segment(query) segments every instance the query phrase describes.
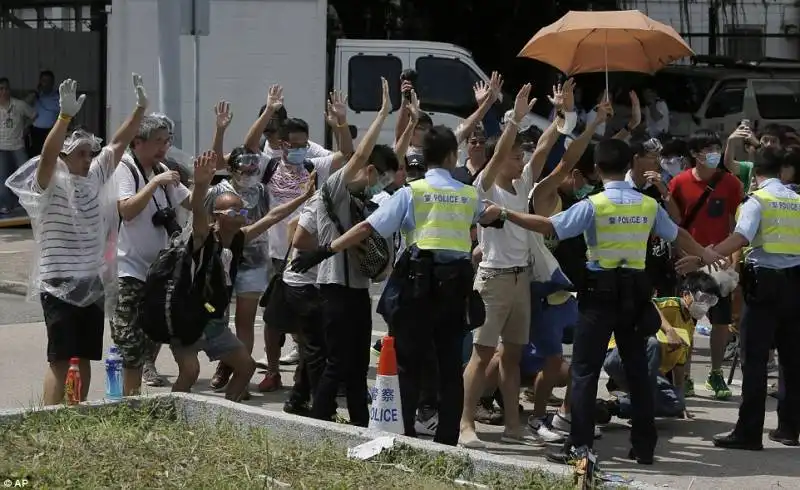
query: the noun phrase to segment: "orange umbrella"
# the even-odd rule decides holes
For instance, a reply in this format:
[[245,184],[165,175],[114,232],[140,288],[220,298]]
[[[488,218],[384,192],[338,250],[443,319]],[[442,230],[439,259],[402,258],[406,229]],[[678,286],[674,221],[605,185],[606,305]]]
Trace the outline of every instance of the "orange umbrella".
[[653,73],[674,61],[694,54],[692,50],[673,28],[653,20],[637,10],[622,11],[571,11],[554,23],[541,29],[526,45],[517,56],[535,59],[555,67],[567,75],[592,72],[627,71]]

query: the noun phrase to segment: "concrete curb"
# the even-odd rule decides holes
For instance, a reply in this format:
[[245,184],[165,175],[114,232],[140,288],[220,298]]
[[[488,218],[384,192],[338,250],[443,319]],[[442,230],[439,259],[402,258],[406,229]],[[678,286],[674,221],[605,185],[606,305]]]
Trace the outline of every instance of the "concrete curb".
[[[472,463],[476,474],[495,473],[510,474],[520,474],[525,470],[546,472],[557,476],[570,477],[573,473],[570,467],[519,460],[511,456],[493,454],[481,451],[446,446],[425,440],[411,438],[374,430],[322,421],[235,403],[222,399],[193,394],[173,393],[158,394],[129,398],[122,401],[100,401],[83,403],[77,409],[89,411],[101,406],[123,403],[128,403],[135,406],[146,400],[162,399],[173,403],[183,420],[190,424],[214,424],[223,419],[241,426],[264,428],[279,437],[296,440],[305,444],[323,442],[331,443],[345,450],[383,436],[394,436],[397,442],[425,452],[432,456],[443,453],[459,457],[468,457]],[[47,411],[61,409],[62,405],[29,409],[0,409],[0,426],[14,421],[33,411]],[[662,488],[635,481],[623,486],[645,490]]]
[[0,293],[7,294],[23,296],[27,295],[28,285],[25,283],[17,281],[0,280]]

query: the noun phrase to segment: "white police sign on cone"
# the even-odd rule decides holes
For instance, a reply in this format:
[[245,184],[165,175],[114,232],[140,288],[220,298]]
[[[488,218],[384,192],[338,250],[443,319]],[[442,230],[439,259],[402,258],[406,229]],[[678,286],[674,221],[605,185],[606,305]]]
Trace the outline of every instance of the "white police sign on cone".
[[369,428],[397,434],[405,434],[402,412],[402,408],[397,370],[397,363],[393,337],[385,336],[382,341],[375,386],[371,390],[372,404],[370,410]]

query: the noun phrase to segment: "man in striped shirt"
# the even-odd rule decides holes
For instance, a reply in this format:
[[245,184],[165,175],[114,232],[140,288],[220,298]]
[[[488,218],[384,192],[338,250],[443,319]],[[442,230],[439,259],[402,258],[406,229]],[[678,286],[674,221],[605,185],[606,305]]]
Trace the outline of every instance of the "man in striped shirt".
[[91,372],[89,361],[102,359],[104,319],[103,302],[105,280],[116,281],[115,275],[103,273],[115,259],[115,250],[109,248],[109,237],[116,233],[117,217],[116,187],[111,177],[124,152],[136,133],[148,102],[140,77],[134,74],[133,78],[137,99],[136,109],[115,134],[108,146],[100,149],[100,140],[86,131],[78,130],[67,136],[68,126],[84,102],[85,95],[77,96],[77,82],[68,79],[59,86],[60,113],[44,144],[40,158],[26,190],[33,196],[24,204],[33,218],[34,229],[40,251],[36,285],[40,294],[48,336],[47,357],[49,368],[45,376],[44,401],[48,406],[63,401],[65,380],[71,358],[79,357],[82,382],[81,399],[85,399],[89,388]]

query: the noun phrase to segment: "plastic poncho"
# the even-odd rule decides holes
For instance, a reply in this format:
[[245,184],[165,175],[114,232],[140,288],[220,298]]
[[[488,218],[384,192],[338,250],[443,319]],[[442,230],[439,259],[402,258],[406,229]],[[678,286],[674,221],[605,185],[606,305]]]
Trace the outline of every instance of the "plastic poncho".
[[[36,180],[36,172],[39,162],[38,156],[28,161],[6,180],[7,187],[19,197],[19,201],[30,217],[34,236],[34,244],[27,300],[38,301],[39,293],[47,293],[65,302],[81,307],[103,302],[107,311],[113,311],[117,297],[116,249],[119,218],[117,204],[117,186],[114,176],[114,169],[101,169],[100,163],[111,149],[103,148],[99,156],[93,158],[88,177],[70,174],[65,162],[59,158],[47,189],[41,191]],[[75,245],[73,249],[49,249],[47,254],[67,257],[63,268],[69,271],[69,255],[79,249],[84,265],[88,260],[96,265],[95,272],[62,273],[51,266],[52,270],[42,270],[43,255],[42,244],[48,240],[60,240]],[[95,151],[99,148],[99,139],[87,133],[75,132],[65,141],[62,152],[68,154],[82,144],[89,143]],[[62,223],[57,227],[53,226],[52,219],[57,218]],[[65,196],[69,207],[62,204]]]

